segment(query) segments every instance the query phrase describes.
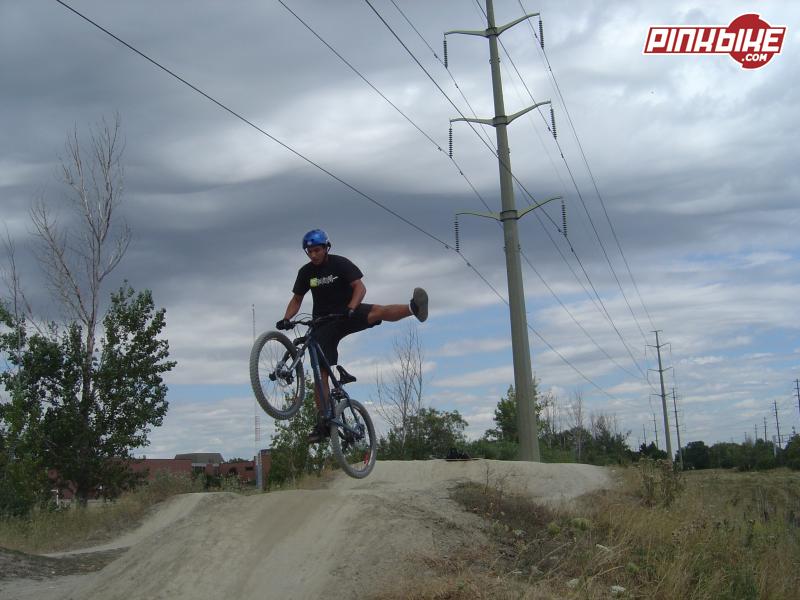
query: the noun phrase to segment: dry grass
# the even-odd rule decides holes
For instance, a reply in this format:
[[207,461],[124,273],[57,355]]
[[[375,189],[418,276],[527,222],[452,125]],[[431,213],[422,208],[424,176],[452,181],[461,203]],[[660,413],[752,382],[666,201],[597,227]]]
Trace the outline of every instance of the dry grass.
[[202,484],[191,477],[158,473],[153,481],[121,496],[115,501],[82,508],[73,508],[58,510],[36,510],[27,518],[20,518],[0,520],[0,547],[30,553],[54,552],[102,543],[137,525],[154,505],[170,497],[178,494],[203,491]]
[[456,489],[453,497],[467,509],[484,517],[491,544],[484,548],[469,548],[431,565],[443,586],[420,591],[417,598],[544,598],[551,597],[584,598],[608,597],[670,599],[796,598],[800,583],[800,473],[785,471],[746,473],[719,471],[697,471],[667,482],[669,476],[657,471],[655,484],[638,468],[623,469],[617,488],[589,495],[568,509],[556,510],[536,505],[526,498],[504,494],[500,487],[467,485]]
[[[42,553],[57,552],[100,544],[106,542],[139,525],[145,518],[152,507],[174,495],[205,491],[202,482],[187,476],[159,472],[149,484],[140,486],[136,490],[123,494],[113,502],[93,504],[83,509],[73,508],[58,510],[35,510],[28,518],[0,519],[0,548],[30,553]],[[334,475],[332,471],[326,470],[319,475],[305,475],[292,485],[287,485],[280,489],[319,489],[327,486]],[[217,491],[232,492],[246,495],[260,492],[251,485],[243,484],[233,477],[221,481]]]

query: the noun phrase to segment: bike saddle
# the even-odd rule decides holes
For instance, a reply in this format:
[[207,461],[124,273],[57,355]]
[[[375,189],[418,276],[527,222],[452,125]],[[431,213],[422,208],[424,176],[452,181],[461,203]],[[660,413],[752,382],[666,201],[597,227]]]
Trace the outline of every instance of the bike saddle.
[[358,378],[348,373],[342,366],[338,365],[336,367],[338,371],[340,384],[344,385],[348,383],[356,382]]

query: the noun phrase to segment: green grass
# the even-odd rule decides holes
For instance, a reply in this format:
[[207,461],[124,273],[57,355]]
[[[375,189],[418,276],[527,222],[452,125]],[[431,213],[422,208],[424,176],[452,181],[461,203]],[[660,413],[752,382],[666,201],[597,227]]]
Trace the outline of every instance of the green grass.
[[696,599],[796,598],[800,584],[800,473],[783,470],[760,473],[742,473],[730,471],[698,471],[674,478],[659,469],[643,474],[639,466],[622,470],[617,487],[590,495],[569,508],[557,510],[540,506],[523,497],[506,494],[496,486],[466,485],[454,490],[454,498],[466,508],[485,518],[492,545],[477,552],[471,547],[439,567],[450,572],[454,587],[418,597],[423,598],[511,597],[550,597],[583,598],[610,597],[612,585],[626,588],[617,598]]

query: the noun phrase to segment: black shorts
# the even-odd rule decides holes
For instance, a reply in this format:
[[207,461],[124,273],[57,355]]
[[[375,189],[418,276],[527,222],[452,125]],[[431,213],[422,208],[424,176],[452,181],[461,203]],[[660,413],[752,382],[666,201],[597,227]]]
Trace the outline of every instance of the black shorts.
[[328,362],[332,366],[338,364],[338,343],[346,336],[379,325],[383,321],[378,321],[369,325],[367,318],[369,313],[372,308],[373,304],[362,304],[357,307],[353,316],[349,318],[337,320],[324,324],[316,330],[315,336]]

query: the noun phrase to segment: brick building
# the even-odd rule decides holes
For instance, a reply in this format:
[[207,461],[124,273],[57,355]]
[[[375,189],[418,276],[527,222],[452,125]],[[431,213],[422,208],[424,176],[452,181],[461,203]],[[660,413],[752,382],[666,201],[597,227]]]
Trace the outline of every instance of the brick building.
[[[130,469],[136,473],[147,472],[147,480],[151,480],[159,473],[166,473],[174,475],[183,474],[190,476],[197,473],[201,473],[211,478],[237,477],[242,483],[257,485],[260,483],[263,490],[265,487],[271,464],[270,450],[260,450],[260,456],[261,460],[237,461],[226,462],[220,453],[200,453],[178,454],[173,459],[153,458],[134,459],[130,461]],[[62,500],[70,501],[74,495],[74,487],[68,482],[59,484],[59,476],[55,470],[49,470],[49,478],[53,486],[59,489],[57,497]],[[100,494],[96,492],[89,496],[96,499]],[[259,480],[259,463],[261,476]]]

